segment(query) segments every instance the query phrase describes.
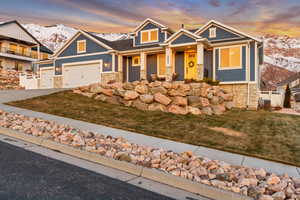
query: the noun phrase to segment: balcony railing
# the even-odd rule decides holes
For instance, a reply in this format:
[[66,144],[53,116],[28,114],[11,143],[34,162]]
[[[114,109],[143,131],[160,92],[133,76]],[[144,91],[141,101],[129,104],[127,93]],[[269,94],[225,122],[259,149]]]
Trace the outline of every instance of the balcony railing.
[[2,47],[1,49],[0,47],[0,53],[12,54],[13,55],[21,56],[30,58],[37,59],[37,54],[30,52],[22,52],[14,50],[13,50],[9,48]]

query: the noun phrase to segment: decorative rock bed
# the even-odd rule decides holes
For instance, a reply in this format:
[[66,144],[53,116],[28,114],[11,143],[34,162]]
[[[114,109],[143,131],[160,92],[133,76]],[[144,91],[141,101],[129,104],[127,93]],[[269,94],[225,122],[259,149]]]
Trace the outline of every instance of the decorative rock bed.
[[74,93],[81,94],[95,99],[114,104],[123,105],[130,107],[134,107],[141,110],[170,112],[171,113],[184,115],[190,113],[196,115],[205,114],[210,115],[214,114],[219,115],[233,108],[233,95],[228,93],[220,88],[219,86],[212,86],[205,83],[192,83],[186,84],[178,82],[163,82],[157,81],[149,83],[148,81],[138,81],[130,83],[117,83],[105,84],[101,83],[88,86],[81,87],[73,90]]
[[0,69],[0,90],[4,90],[13,89],[18,90],[23,89],[19,84],[19,75],[17,71],[13,70],[8,70]]
[[264,169],[256,169],[243,166],[234,166],[218,160],[211,160],[207,158],[196,156],[191,152],[177,153],[163,149],[131,143],[123,138],[116,138],[96,133],[75,129],[67,125],[63,125],[37,118],[29,117],[18,114],[2,111],[0,109],[0,126],[2,127],[20,131],[33,136],[42,137],[64,144],[72,146],[107,157],[128,162],[146,167],[153,168],[200,183],[213,186],[245,195],[262,200],[282,200],[287,199],[296,200],[300,200],[300,179],[293,178],[286,175],[278,175],[266,172]]

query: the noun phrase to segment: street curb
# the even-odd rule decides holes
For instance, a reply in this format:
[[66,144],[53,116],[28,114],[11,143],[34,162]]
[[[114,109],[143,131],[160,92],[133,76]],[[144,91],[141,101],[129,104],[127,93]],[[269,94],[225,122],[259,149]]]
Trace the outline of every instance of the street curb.
[[216,200],[252,200],[252,198],[228,191],[223,190],[218,188],[203,184],[194,182],[189,180],[166,173],[158,170],[135,165],[134,164],[105,157],[98,154],[85,151],[78,148],[73,147],[55,142],[46,138],[41,137],[37,137],[30,135],[17,131],[5,128],[0,127],[0,134],[12,137],[31,143],[54,150],[66,154],[96,163],[123,171],[135,175],[151,180],[165,184],[194,193]]

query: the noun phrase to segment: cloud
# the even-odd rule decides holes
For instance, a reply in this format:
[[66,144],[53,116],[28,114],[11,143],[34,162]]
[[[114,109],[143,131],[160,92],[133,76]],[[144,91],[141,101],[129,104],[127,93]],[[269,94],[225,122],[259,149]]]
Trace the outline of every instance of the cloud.
[[209,0],[209,4],[214,7],[220,7],[220,1],[218,0]]

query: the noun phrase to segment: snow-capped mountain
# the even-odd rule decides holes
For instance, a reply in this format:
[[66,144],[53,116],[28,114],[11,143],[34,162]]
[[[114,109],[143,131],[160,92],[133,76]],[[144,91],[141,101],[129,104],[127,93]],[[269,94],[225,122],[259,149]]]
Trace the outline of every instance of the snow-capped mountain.
[[[35,24],[24,24],[23,26],[35,37],[44,45],[48,47],[50,49],[54,51],[58,49],[70,38],[79,30],[77,29],[60,24],[51,26],[43,26]],[[111,41],[117,40],[124,39],[128,38],[128,34],[122,33],[92,33],[95,34],[95,35]]]

